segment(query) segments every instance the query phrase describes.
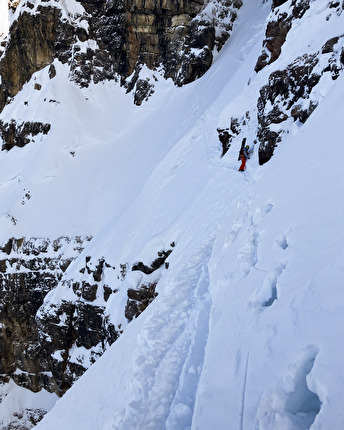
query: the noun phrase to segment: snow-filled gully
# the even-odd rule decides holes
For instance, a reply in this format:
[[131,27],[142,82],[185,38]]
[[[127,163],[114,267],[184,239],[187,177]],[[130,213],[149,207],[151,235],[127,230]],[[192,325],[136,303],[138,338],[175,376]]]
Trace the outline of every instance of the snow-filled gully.
[[[168,130],[168,119],[153,115],[157,133],[163,129],[156,142],[146,128],[143,140],[153,144],[139,153],[140,162],[130,173],[145,172],[128,192],[129,198],[113,205],[117,216],[94,241],[111,256],[136,259],[135,251],[153,255],[158,250],[149,245],[173,239],[176,245],[157,287],[158,296],[142,314],[128,325],[123,334],[55,406],[37,428],[45,430],[65,429],[102,430],[181,429],[280,430],[333,430],[341,419],[341,387],[329,363],[335,362],[335,369],[341,369],[341,357],[337,352],[341,339],[338,321],[342,321],[342,220],[344,198],[340,200],[342,145],[337,144],[338,160],[323,150],[323,142],[336,142],[344,133],[340,111],[333,112],[333,106],[341,105],[343,92],[333,93],[327,108],[319,107],[305,125],[297,124],[277,149],[271,164],[258,166],[257,147],[244,174],[238,172],[238,151],[243,135],[233,142],[227,154],[220,160],[216,129],[219,124],[227,126],[232,116],[250,112],[252,122],[243,132],[251,143],[256,137],[255,111],[250,104],[257,101],[261,75],[255,80],[251,75],[261,41],[256,33],[266,18],[257,2],[247,2],[244,12],[251,21],[246,34],[243,28],[233,38],[235,43],[243,43],[239,53],[228,45],[207,74],[197,82],[179,90],[178,114],[173,119],[182,127]],[[176,140],[169,148],[161,144],[165,137],[174,135]],[[252,13],[253,4],[261,15],[259,19]],[[241,98],[237,95],[250,79]],[[318,124],[325,122],[328,129],[319,128]],[[334,425],[331,416],[339,416]]]

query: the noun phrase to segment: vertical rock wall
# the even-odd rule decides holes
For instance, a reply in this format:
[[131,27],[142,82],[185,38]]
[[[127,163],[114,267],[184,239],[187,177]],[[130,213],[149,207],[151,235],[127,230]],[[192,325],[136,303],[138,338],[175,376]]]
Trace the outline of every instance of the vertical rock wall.
[[[216,0],[209,4],[203,0],[110,0],[80,1],[80,13],[71,13],[62,2],[52,6],[39,1],[34,4],[29,2],[21,3],[18,8],[20,13],[12,25],[5,46],[5,51],[0,61],[0,73],[2,80],[0,87],[0,112],[8,100],[16,95],[24,83],[28,81],[34,72],[48,65],[56,58],[63,63],[69,63],[72,79],[82,86],[86,86],[92,81],[97,82],[107,79],[117,79],[131,91],[139,79],[140,66],[145,65],[152,69],[162,67],[164,76],[172,78],[178,86],[192,81],[203,75],[212,62],[214,48],[220,49],[229,36],[233,23],[242,4],[242,0]],[[136,103],[140,104],[149,91],[148,87],[142,96],[136,97]]]
[[[42,330],[37,317],[38,311],[41,307],[47,294],[57,286],[70,263],[79,255],[90,238],[77,237],[73,238],[62,237],[55,240],[34,238],[28,239],[10,239],[7,243],[0,247],[0,340],[0,372],[2,379],[6,380],[10,377],[18,384],[34,391],[38,391],[43,388],[60,394],[71,384],[71,380],[66,380],[63,369],[55,364],[56,360],[53,355],[59,342],[67,344],[73,336],[71,327],[64,328],[62,324],[55,323],[54,331],[46,332]],[[54,350],[46,348],[46,341],[58,332],[55,342]]]

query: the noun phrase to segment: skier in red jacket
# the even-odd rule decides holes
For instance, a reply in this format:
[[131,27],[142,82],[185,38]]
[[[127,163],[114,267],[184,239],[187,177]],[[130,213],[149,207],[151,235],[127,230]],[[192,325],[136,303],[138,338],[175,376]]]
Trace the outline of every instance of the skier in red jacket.
[[239,171],[245,171],[246,164],[246,160],[249,159],[251,154],[249,145],[246,145],[242,150],[240,155],[241,165],[239,168]]

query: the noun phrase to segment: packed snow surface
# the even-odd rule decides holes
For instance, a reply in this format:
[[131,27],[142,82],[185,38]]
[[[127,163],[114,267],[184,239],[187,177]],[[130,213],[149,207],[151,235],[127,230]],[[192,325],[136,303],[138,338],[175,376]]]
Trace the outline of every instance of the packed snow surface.
[[[15,104],[6,105],[2,119],[32,120],[53,123],[52,131],[46,136],[36,136],[28,146],[0,154],[1,239],[24,236],[55,237],[65,234],[85,234],[94,236],[87,249],[87,255],[103,257],[115,266],[128,261],[153,262],[157,252],[175,242],[167,270],[163,270],[157,288],[158,296],[144,312],[127,326],[123,334],[50,411],[38,426],[38,430],[183,429],[338,430],[344,427],[344,411],[342,406],[344,331],[343,294],[344,230],[344,193],[342,169],[344,124],[343,117],[344,77],[322,85],[322,99],[317,109],[305,124],[292,124],[270,163],[259,167],[257,149],[253,144],[256,134],[256,103],[260,88],[272,71],[293,61],[296,55],[306,52],[310,43],[317,49],[343,21],[341,17],[325,26],[326,35],[311,25],[325,15],[324,1],[313,1],[307,15],[307,29],[296,45],[292,33],[284,46],[281,63],[269,66],[257,75],[253,70],[260,52],[270,5],[252,0],[245,2],[232,36],[207,74],[199,80],[182,88],[175,88],[170,81],[155,82],[155,94],[140,108],[114,83],[109,82],[81,90],[69,81],[64,66],[56,62],[57,76],[49,81],[47,69],[36,74],[17,97]],[[216,130],[218,126],[228,126],[231,116],[243,116],[248,110],[252,120],[223,158]],[[243,135],[255,150],[245,173],[238,173],[238,153]],[[65,276],[79,273],[77,259]],[[119,312],[114,301],[107,311],[113,314]],[[42,84],[41,92],[34,89],[34,83]],[[57,297],[64,292],[58,288],[52,293]]]

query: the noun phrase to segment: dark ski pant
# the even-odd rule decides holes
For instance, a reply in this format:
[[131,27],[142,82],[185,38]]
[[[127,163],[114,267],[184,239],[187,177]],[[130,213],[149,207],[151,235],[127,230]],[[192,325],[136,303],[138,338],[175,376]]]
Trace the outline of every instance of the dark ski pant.
[[241,158],[241,166],[239,167],[239,171],[244,171],[246,166],[246,157],[242,155]]

